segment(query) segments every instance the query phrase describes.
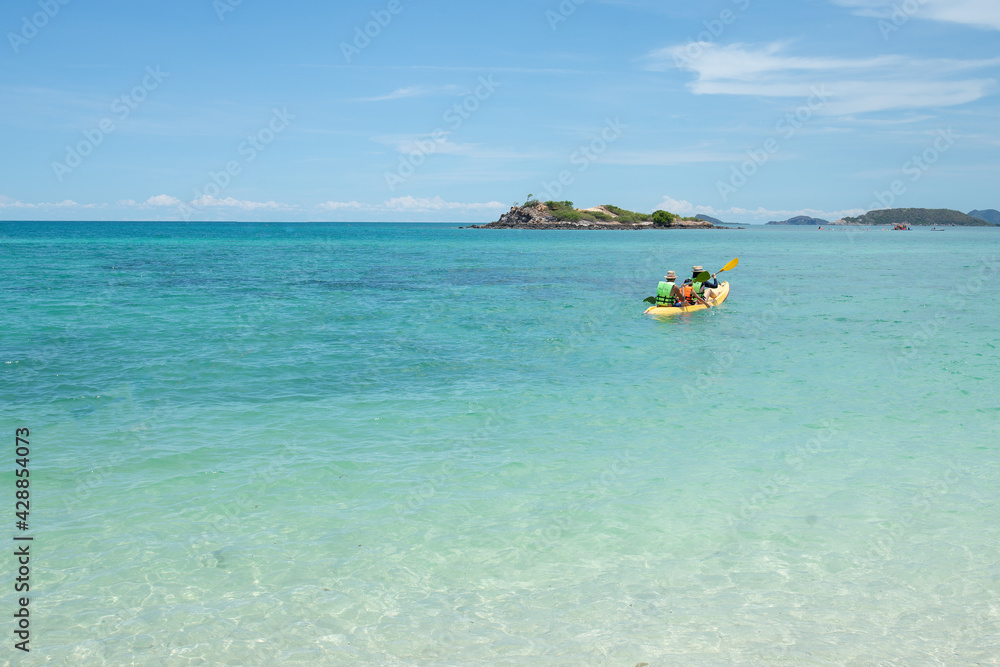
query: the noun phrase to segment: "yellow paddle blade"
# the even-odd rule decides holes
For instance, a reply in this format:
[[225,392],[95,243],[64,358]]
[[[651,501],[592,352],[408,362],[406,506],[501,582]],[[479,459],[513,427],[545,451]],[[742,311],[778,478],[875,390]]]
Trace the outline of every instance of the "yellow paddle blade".
[[730,270],[734,268],[739,264],[739,258],[735,258],[728,263],[719,271],[720,273],[726,271]]

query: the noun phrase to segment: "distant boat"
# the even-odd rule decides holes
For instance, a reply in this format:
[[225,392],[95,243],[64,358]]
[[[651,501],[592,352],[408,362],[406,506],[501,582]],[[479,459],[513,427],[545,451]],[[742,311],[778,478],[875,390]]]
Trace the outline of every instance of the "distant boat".
[[910,228],[906,222],[902,222],[904,223],[899,223],[894,225],[893,230],[900,231],[908,231],[911,229]]

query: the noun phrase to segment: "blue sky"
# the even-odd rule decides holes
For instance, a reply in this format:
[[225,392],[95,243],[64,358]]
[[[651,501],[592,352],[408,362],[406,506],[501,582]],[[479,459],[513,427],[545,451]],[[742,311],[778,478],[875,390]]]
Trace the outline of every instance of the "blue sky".
[[504,3],[447,3],[430,0],[368,0],[353,3],[198,0],[153,1],[9,0],[0,10],[0,220],[489,221],[528,195],[572,200],[581,207],[610,203],[645,212],[661,208],[684,214],[706,213],[728,221],[758,223],[805,213],[829,219],[887,206],[971,209],[1000,208],[1000,117],[998,103],[1000,0],[719,0],[664,3],[652,0],[513,0]]

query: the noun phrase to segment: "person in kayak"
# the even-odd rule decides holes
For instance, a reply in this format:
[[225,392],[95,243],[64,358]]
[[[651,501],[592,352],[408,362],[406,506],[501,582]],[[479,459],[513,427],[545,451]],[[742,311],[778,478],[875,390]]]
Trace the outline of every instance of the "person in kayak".
[[[694,282],[693,284],[697,293],[706,299],[713,299],[719,294],[715,291],[719,288],[719,284],[716,279],[717,273],[704,282]],[[693,273],[692,280],[696,279],[698,275],[704,272],[703,266],[693,266]]]
[[699,303],[708,307],[712,306],[699,294],[694,285],[693,281],[690,278],[686,280],[681,288],[681,292],[684,306],[690,305],[694,305]]
[[670,270],[665,277],[664,281],[660,281],[658,285],[655,303],[656,307],[665,307],[685,305],[682,291],[676,284],[677,277],[675,272]]

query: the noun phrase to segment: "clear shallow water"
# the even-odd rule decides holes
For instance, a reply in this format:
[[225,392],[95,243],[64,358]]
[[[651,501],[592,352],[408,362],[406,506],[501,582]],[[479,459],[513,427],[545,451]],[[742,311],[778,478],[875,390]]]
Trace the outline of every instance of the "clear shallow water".
[[[1000,350],[1000,309],[992,286],[1000,267],[1000,230],[892,233],[771,229],[662,233],[580,233],[459,230],[445,225],[4,224],[0,225],[2,429],[32,428],[33,652],[19,664],[324,664],[451,665],[995,664],[1000,651]],[[718,268],[736,255],[732,298],[719,310],[661,322],[642,316],[642,301],[667,269]],[[4,567],[3,591],[12,591],[12,574]]]

